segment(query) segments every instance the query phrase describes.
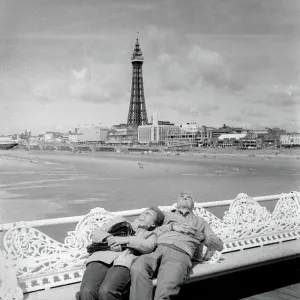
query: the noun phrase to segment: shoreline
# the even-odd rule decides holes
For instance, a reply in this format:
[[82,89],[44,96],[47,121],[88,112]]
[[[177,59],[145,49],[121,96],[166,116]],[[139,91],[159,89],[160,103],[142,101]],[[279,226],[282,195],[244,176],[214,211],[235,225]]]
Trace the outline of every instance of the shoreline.
[[[0,150],[0,155],[8,153],[18,153],[22,152],[30,154],[30,153],[38,155],[43,153],[47,154],[76,155],[81,155],[95,153],[95,154],[114,155],[120,156],[121,155],[141,155],[164,156],[174,156],[176,152],[176,154],[180,156],[187,156],[194,155],[198,156],[205,155],[236,156],[240,156],[277,157],[286,157],[284,158],[292,157],[300,159],[300,149],[288,149],[284,148],[278,149],[272,149],[240,150],[229,148],[196,148],[189,151],[182,152],[171,149],[164,149],[164,152],[159,152],[145,153],[145,151],[114,152],[110,152],[100,151],[98,152],[81,150],[77,151],[50,150],[29,150],[19,149],[15,148],[10,150]],[[154,149],[148,148],[148,152]]]

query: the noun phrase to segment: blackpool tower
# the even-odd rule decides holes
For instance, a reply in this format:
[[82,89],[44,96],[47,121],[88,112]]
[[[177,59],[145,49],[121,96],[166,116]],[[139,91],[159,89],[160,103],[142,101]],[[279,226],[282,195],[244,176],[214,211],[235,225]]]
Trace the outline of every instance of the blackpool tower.
[[144,59],[142,53],[139,42],[137,37],[134,50],[131,59],[133,69],[132,76],[132,81],[131,96],[129,109],[127,123],[129,125],[136,125],[138,126],[147,124],[148,122],[146,107],[144,95],[142,66]]

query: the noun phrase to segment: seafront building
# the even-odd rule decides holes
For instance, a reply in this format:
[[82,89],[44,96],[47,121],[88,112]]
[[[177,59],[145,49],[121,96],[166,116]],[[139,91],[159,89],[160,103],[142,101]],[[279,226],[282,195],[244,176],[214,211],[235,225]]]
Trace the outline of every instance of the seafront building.
[[138,129],[138,142],[142,144],[157,143],[163,143],[163,144],[167,142],[171,132],[177,132],[179,131],[179,127],[168,121],[158,121],[158,114],[159,113],[155,112],[152,117],[152,122],[148,124],[139,126]]
[[186,122],[186,123],[179,125],[179,126],[178,130],[169,132],[169,134],[167,138],[167,141],[168,145],[173,146],[181,146],[179,145],[186,146],[198,146],[199,142],[199,129],[196,123],[194,122]]
[[115,125],[111,127],[108,131],[108,135],[107,142],[109,144],[127,144],[125,145],[136,144],[138,141],[138,127],[137,125],[119,124],[120,125]]
[[22,131],[17,135],[17,139],[28,140],[30,139],[31,135],[31,130],[29,129],[25,129],[27,130]]
[[212,131],[212,138],[218,138],[220,135],[225,134],[241,133],[245,130],[243,128],[235,127],[230,127],[225,124],[224,123],[223,127],[218,128],[214,128]]
[[213,136],[212,134],[214,129],[213,127],[209,127],[202,125],[204,126],[199,127],[198,132],[198,138],[199,146],[204,146],[211,145],[213,141]]
[[223,134],[218,137],[218,144],[224,146],[224,147],[229,146],[238,146],[240,145],[242,140],[244,139],[245,140],[247,136],[247,133],[242,133],[238,134],[237,133],[233,134]]
[[68,137],[69,141],[74,143],[81,142],[106,142],[107,140],[108,133],[109,129],[107,128],[102,127],[98,126],[89,126],[87,127],[77,128],[76,133],[72,134],[71,133]]
[[281,135],[280,138],[280,142],[283,147],[300,147],[300,134],[296,133],[294,134],[289,134]]

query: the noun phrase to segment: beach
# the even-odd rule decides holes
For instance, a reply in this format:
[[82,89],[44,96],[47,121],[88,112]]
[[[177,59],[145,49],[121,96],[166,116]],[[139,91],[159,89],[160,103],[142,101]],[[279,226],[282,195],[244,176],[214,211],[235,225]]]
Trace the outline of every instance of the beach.
[[83,153],[77,154],[58,152],[28,151],[0,151],[0,211],[1,223],[87,214],[93,207],[103,207],[109,211],[125,210],[146,207],[150,205],[170,205],[176,202],[177,197],[181,191],[189,191],[194,195],[197,202],[201,202],[232,199],[242,192],[252,196],[261,196],[299,190],[300,176],[300,161],[295,155],[274,155],[269,158],[259,155],[252,156],[237,154],[218,154],[216,158],[212,153],[207,153],[172,155],[108,153]]

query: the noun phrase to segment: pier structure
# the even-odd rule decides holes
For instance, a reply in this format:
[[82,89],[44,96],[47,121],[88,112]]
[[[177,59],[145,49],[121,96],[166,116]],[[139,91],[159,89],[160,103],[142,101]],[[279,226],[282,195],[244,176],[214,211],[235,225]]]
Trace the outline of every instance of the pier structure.
[[[2,246],[0,250],[0,288],[2,284],[0,300],[20,300],[24,297],[28,300],[41,299],[74,299],[83,275],[88,254],[86,248],[91,242],[91,236],[94,231],[117,216],[123,216],[130,217],[139,215],[145,208],[127,211],[109,212],[102,208],[94,208],[87,215],[64,218],[0,224],[0,232],[4,232]],[[224,248],[221,253],[202,246],[202,261],[195,262],[186,283],[199,282],[210,278],[214,278],[228,274],[235,274],[242,271],[300,258],[300,192],[295,192],[251,198],[245,194],[239,194],[235,199],[201,203],[195,203],[194,214],[204,218],[215,232],[224,241]],[[74,230],[70,231],[63,242],[59,242],[37,229],[39,227],[68,223],[77,223]],[[209,209],[224,206],[230,206],[222,218],[215,216]],[[272,212],[260,204],[268,201],[276,201],[275,208]],[[170,206],[159,206],[164,211],[173,211],[177,204]],[[156,278],[152,283],[156,286]]]
[[144,58],[140,46],[139,41],[137,36],[134,50],[131,58],[132,68],[132,80],[131,95],[128,115],[127,122],[128,125],[134,125],[138,126],[147,124],[148,122],[146,107],[144,93],[143,78],[142,65],[143,67]]

